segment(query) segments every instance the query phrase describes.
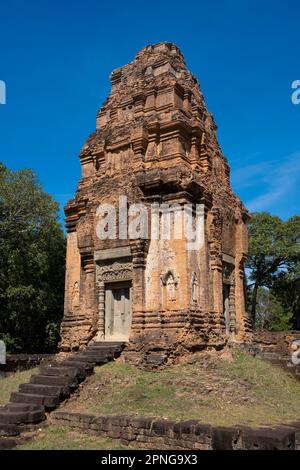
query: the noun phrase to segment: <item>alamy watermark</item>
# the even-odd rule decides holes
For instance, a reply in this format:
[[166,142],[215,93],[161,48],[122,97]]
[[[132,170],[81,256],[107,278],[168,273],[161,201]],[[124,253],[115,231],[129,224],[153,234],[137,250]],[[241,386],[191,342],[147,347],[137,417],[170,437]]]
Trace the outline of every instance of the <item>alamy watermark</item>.
[[296,91],[293,91],[291,96],[291,100],[294,105],[299,105],[300,103],[300,80],[294,80],[292,83],[291,88]]
[[185,204],[181,205],[177,203],[169,204],[165,203],[161,204],[157,203],[146,205],[139,203],[128,205],[127,196],[121,195],[117,206],[107,203],[98,205],[96,213],[98,219],[96,227],[96,233],[98,238],[102,240],[113,239],[132,239],[165,240],[185,240],[187,250],[198,250],[203,246],[204,240],[204,204]]
[[6,103],[6,83],[2,80],[0,80],[0,105],[5,105]]

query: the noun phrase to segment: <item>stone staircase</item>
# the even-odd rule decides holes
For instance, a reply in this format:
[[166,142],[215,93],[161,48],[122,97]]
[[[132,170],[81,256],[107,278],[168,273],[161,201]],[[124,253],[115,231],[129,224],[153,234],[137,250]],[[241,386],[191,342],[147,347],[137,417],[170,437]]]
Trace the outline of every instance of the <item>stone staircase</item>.
[[21,434],[29,430],[46,419],[46,413],[50,412],[59,406],[60,402],[69,397],[86,377],[93,372],[95,366],[105,364],[113,360],[121,354],[124,344],[120,342],[94,342],[88,346],[85,350],[74,354],[64,359],[60,360],[59,358],[46,365],[41,366],[38,374],[31,376],[29,383],[20,384],[19,391],[11,393],[10,402],[6,405],[0,408],[0,450],[13,448],[17,444]]

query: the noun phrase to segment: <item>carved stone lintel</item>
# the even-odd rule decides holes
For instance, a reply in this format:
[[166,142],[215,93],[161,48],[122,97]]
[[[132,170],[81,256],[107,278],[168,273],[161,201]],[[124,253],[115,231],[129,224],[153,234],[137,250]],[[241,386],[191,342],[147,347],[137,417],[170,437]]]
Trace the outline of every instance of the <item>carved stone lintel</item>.
[[104,282],[130,280],[132,279],[132,263],[130,262],[123,263],[118,261],[116,261],[110,264],[97,265],[97,283]]

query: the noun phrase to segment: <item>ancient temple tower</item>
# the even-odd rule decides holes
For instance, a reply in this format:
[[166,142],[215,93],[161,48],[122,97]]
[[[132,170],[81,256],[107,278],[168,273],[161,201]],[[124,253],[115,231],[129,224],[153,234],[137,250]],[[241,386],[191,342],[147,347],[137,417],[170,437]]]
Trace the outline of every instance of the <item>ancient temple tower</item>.
[[61,329],[61,350],[81,349],[91,341],[127,341],[124,357],[138,364],[159,365],[184,350],[196,350],[207,346],[221,348],[229,341],[244,341],[249,331],[249,321],[245,310],[244,261],[247,248],[246,223],[249,215],[240,200],[232,191],[229,179],[229,166],[217,142],[216,127],[212,115],[208,112],[196,78],[187,70],[182,53],[174,44],[160,43],[144,47],[131,63],[111,72],[111,93],[97,114],[96,131],[88,138],[80,153],[82,173],[75,196],[65,207],[67,233],[67,264],[65,294],[65,311]]

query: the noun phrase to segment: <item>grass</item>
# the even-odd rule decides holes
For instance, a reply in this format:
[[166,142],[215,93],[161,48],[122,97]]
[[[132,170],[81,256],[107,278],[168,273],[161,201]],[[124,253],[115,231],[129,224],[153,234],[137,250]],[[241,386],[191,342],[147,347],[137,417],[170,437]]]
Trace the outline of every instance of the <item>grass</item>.
[[30,378],[37,370],[37,368],[33,368],[28,370],[16,372],[0,380],[0,406],[5,405],[9,401],[11,393],[18,390],[20,384],[23,383],[28,382]]
[[[79,393],[69,399],[60,409],[105,415],[117,415],[148,416],[180,420],[191,419],[199,419],[202,423],[227,426],[238,424],[251,425],[286,423],[300,419],[300,384],[291,375],[267,362],[241,353],[235,353],[233,363],[220,360],[218,354],[199,353],[191,357],[188,362],[172,366],[160,371],[144,371],[120,362],[111,363],[95,369],[95,374],[86,380]],[[29,381],[30,377],[37,369],[18,372],[0,380],[0,405],[6,404],[9,400],[11,392],[18,390],[19,384]]]
[[180,420],[187,419],[198,419],[204,423],[227,426],[238,424],[251,425],[273,424],[292,421],[300,418],[300,384],[294,378],[284,371],[262,360],[240,353],[235,354],[233,363],[220,360],[217,354],[203,354],[194,355],[192,364],[184,363],[169,367],[161,371],[143,371],[124,363],[116,362],[97,368],[94,375],[90,377],[81,390],[79,395],[70,399],[63,408],[67,410],[106,415],[150,416]]
[[21,445],[17,446],[16,450],[121,450],[128,449],[128,447],[122,444],[117,441],[90,434],[78,432],[65,427],[51,426],[38,431],[40,432],[31,440]]

